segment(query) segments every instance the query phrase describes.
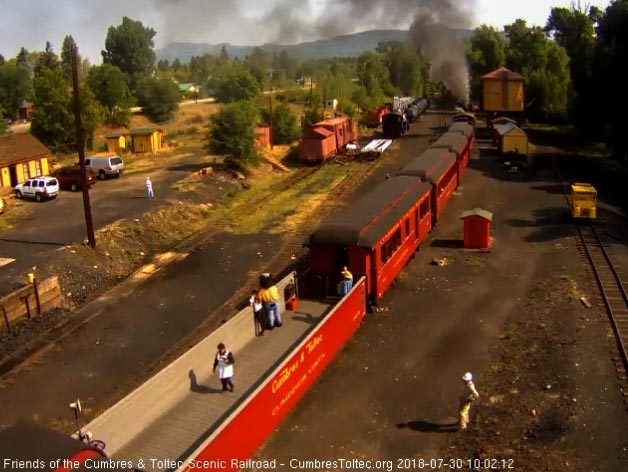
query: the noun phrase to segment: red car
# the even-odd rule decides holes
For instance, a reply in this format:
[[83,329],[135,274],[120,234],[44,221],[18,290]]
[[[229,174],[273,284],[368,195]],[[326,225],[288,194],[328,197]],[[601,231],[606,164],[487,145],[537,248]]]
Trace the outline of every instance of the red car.
[[[73,191],[77,191],[82,189],[81,171],[79,166],[67,166],[54,171],[52,175],[58,180],[61,189],[67,189]],[[87,177],[87,183],[89,187],[96,183],[97,179],[95,174],[92,169],[86,167]]]

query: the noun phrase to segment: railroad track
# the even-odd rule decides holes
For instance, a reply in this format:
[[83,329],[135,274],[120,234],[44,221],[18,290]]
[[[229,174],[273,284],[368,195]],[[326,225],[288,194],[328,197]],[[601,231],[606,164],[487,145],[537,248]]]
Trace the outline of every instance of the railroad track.
[[[602,300],[610,322],[612,333],[611,351],[620,386],[626,406],[628,407],[628,294],[622,280],[622,272],[607,249],[608,245],[604,243],[593,223],[592,222],[575,222],[580,239],[579,252],[588,262],[598,286]],[[555,161],[557,172],[559,176],[562,190],[567,202],[568,207],[571,208],[568,191],[559,166]]]

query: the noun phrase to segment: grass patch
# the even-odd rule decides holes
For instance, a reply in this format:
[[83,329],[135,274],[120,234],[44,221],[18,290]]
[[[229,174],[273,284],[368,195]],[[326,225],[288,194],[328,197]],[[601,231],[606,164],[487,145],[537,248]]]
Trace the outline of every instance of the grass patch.
[[17,201],[14,199],[9,197],[5,197],[5,209],[4,214],[0,215],[0,234],[4,233],[14,228],[18,223],[22,221],[33,213],[32,204]]
[[487,265],[487,259],[485,258],[470,254],[466,254],[463,258],[464,263],[470,266],[483,267]]

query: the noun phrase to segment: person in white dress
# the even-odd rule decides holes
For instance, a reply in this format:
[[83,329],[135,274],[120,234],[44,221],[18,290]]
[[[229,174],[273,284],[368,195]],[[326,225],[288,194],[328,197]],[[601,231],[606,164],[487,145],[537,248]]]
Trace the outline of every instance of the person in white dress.
[[229,391],[234,392],[234,386],[231,379],[232,379],[234,370],[233,365],[235,361],[232,353],[227,349],[223,343],[219,343],[217,347],[218,351],[216,355],[213,367],[213,372],[216,373],[216,369],[218,369],[217,373],[222,385],[222,391],[224,392]]

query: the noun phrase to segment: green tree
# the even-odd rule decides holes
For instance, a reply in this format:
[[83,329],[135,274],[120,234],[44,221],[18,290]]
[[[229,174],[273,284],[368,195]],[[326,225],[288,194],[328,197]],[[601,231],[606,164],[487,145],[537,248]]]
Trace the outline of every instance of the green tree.
[[0,66],[3,66],[6,62],[6,61],[3,55],[1,53],[0,56]]
[[524,20],[518,20],[504,29],[509,40],[507,60],[509,68],[522,73],[526,79],[526,88],[527,112],[533,119],[564,119],[568,112],[571,90],[571,83],[569,65],[569,58],[564,48],[546,37],[544,30],[539,27],[528,27]]
[[247,67],[238,62],[233,62],[221,68],[210,80],[208,88],[215,97],[219,100],[226,103],[245,100],[249,100],[257,95],[260,91],[260,84]]
[[87,79],[91,90],[93,90],[97,99],[106,110],[106,122],[112,126],[127,126],[130,120],[130,114],[129,109],[133,104],[133,98],[129,89],[123,73],[115,66],[108,64],[103,64],[100,66],[95,66],[90,69]]
[[624,75],[625,59],[628,55],[628,37],[626,33],[628,24],[628,0],[615,0],[606,10],[599,22],[597,30],[598,44],[596,57],[595,78],[596,89],[600,94],[598,102],[600,108],[596,114],[609,129],[608,140],[618,158],[624,163],[628,163],[628,146],[625,135],[628,124],[628,119],[625,112],[628,106],[628,90],[625,84]]
[[190,81],[196,84],[206,84],[218,66],[217,58],[210,54],[205,54],[201,56],[195,56],[191,58],[189,65]]
[[267,83],[267,73],[271,65],[271,59],[270,54],[258,47],[255,47],[250,55],[245,59],[244,63],[250,70],[253,75],[261,85],[266,81]]
[[[282,144],[290,144],[300,137],[300,133],[296,115],[290,109],[288,105],[284,103],[281,103],[273,108],[272,131],[272,138],[273,144],[281,145]],[[270,123],[269,117],[270,113],[268,109],[264,108],[261,112],[262,117],[262,121],[267,127]]]
[[597,127],[596,112],[598,96],[593,83],[593,63],[595,56],[596,39],[595,34],[595,28],[602,15],[598,8],[592,7],[587,11],[581,10],[574,5],[570,8],[553,8],[547,23],[546,29],[558,44],[565,48],[570,59],[570,70],[575,94],[573,108],[573,117],[576,125],[581,132],[589,132]]
[[72,128],[71,103],[69,92],[69,86],[60,69],[42,68],[34,79],[34,104],[31,133],[45,144],[50,146],[71,145],[76,142],[75,132]]
[[413,51],[407,44],[398,41],[382,42],[378,47],[376,51],[383,55],[383,60],[388,70],[391,84],[398,89],[404,94],[411,95],[422,95],[427,72],[427,63],[417,51]]
[[257,162],[259,158],[255,149],[255,134],[254,129],[256,118],[256,114],[250,102],[246,101],[240,101],[223,106],[217,114],[211,115],[207,149],[212,153],[226,156],[226,162],[237,167],[244,168]]
[[[106,110],[98,101],[94,93],[91,89],[86,81],[82,81],[80,87],[81,123],[85,137],[86,148],[92,151],[95,131],[98,127],[103,122],[103,118],[106,114]],[[72,129],[75,130],[74,112],[71,113],[72,123]],[[70,102],[73,108],[73,98]]]
[[17,118],[18,109],[24,100],[31,99],[33,91],[33,84],[28,69],[23,66],[19,66],[16,60],[13,59],[0,66],[0,105],[6,113],[10,114],[13,118]]
[[[71,82],[72,78],[72,48],[76,47],[76,43],[71,35],[66,35],[64,39],[62,46],[61,55],[61,68],[67,81]],[[77,64],[81,64],[81,58],[77,51]]]
[[122,24],[116,27],[112,26],[109,28],[105,42],[105,48],[102,52],[103,62],[118,67],[126,76],[132,91],[136,91],[142,79],[150,74],[153,70],[156,58],[153,49],[154,45],[153,38],[157,33],[151,28],[146,27],[139,21],[133,20],[127,17],[123,17]]
[[229,63],[230,58],[226,48],[226,45],[222,45],[222,46],[220,54],[218,61],[219,66],[223,66]]
[[471,96],[478,101],[481,97],[482,91],[482,84],[481,77],[486,74],[506,64],[506,56],[508,47],[508,43],[504,35],[490,26],[482,25],[475,29],[467,44],[467,58],[469,65],[471,80]]
[[44,52],[40,54],[34,69],[35,75],[40,74],[43,69],[57,69],[61,67],[61,63],[57,54],[53,52],[52,44],[47,40]]
[[160,122],[166,121],[172,119],[178,107],[178,103],[180,99],[180,93],[178,87],[174,81],[168,78],[161,78],[147,77],[140,85],[138,92],[138,104],[142,106],[144,111],[153,121]]

